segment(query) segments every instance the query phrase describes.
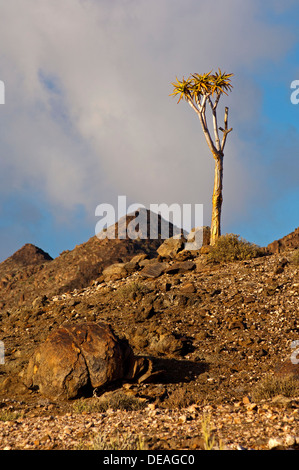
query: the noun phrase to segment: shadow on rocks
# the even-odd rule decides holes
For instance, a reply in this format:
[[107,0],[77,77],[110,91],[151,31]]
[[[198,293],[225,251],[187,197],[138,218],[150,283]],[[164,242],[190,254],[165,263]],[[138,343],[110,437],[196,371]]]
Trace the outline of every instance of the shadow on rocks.
[[151,356],[147,358],[152,362],[153,366],[153,372],[159,371],[159,373],[153,375],[150,381],[152,383],[172,384],[181,383],[187,383],[191,381],[196,379],[196,377],[203,373],[208,371],[209,367],[208,363],[204,362],[197,362],[185,360],[179,360],[172,358],[160,358]]

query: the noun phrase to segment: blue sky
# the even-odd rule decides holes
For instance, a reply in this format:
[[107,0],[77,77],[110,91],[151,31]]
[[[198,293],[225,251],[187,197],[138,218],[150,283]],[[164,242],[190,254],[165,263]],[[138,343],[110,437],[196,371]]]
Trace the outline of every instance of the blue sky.
[[54,257],[66,249],[71,249],[93,237],[96,223],[95,207],[103,202],[117,205],[117,195],[126,195],[128,204],[139,203],[148,207],[151,203],[204,204],[204,225],[210,225],[214,167],[197,116],[186,103],[169,98],[172,81],[195,72],[202,73],[219,67],[234,74],[232,93],[221,100],[221,107],[229,106],[229,124],[234,130],[228,137],[224,159],[224,193],[222,232],[236,233],[253,242],[264,245],[291,232],[298,226],[299,106],[291,103],[291,82],[299,78],[298,1],[268,0],[114,0],[39,0],[11,0],[0,4],[0,78],[5,84],[5,104],[0,106],[0,262],[27,243],[34,243]]

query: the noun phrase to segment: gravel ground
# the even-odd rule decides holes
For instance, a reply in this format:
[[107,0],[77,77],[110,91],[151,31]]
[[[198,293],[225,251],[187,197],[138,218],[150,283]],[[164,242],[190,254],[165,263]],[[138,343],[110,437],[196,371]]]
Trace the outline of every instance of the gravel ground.
[[[289,368],[293,342],[298,340],[299,278],[299,267],[292,263],[292,252],[249,260],[212,266],[205,263],[202,256],[195,259],[196,269],[182,274],[164,274],[156,279],[143,279],[138,272],[118,281],[96,282],[90,287],[56,296],[44,302],[35,301],[31,307],[2,310],[0,317],[0,339],[5,343],[5,364],[0,366],[0,449],[81,449],[123,447],[157,449],[204,449],[210,445],[214,448],[239,449],[299,448],[298,404],[299,398],[295,392],[289,395],[280,390],[272,391],[269,396],[255,396],[255,388],[268,377],[279,376],[278,369],[292,374],[298,388],[298,365]],[[118,335],[127,337],[136,355],[149,356],[163,372],[151,383],[119,384],[119,389],[145,404],[143,408],[136,411],[108,408],[104,411],[90,412],[87,405],[92,398],[86,398],[81,412],[75,411],[76,403],[58,403],[44,398],[37,392],[29,391],[21,382],[31,354],[53,329],[65,323],[87,321],[105,321],[111,324]]]

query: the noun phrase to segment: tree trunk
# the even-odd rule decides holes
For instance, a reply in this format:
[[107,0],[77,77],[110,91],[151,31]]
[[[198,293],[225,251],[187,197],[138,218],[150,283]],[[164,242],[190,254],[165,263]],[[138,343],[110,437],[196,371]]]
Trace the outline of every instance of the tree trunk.
[[215,167],[214,184],[212,204],[212,212],[211,231],[211,235],[210,244],[214,246],[221,233],[221,211],[223,198],[222,195],[223,166],[223,154],[219,152],[219,153],[213,155],[215,162]]

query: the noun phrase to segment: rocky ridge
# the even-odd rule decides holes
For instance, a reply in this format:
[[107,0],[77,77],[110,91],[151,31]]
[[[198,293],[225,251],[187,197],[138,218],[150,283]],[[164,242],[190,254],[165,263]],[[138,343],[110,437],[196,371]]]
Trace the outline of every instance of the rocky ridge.
[[277,253],[282,252],[286,250],[294,249],[298,248],[299,244],[299,227],[294,230],[294,231],[282,238],[274,241],[267,246],[268,250],[273,253]]
[[[211,432],[215,438],[215,447],[264,449],[273,448],[298,448],[298,366],[290,361],[293,342],[298,340],[299,270],[294,260],[294,246],[283,251],[248,260],[228,263],[211,264],[205,251],[187,252],[180,249],[178,240],[172,240],[169,255],[163,246],[156,251],[139,253],[104,268],[91,283],[80,288],[47,294],[41,288],[39,295],[26,303],[1,307],[0,313],[0,339],[5,343],[5,364],[0,366],[0,414],[12,417],[0,423],[0,448],[57,449],[91,448],[95,445],[96,437],[104,433],[108,439],[125,430],[135,436],[141,434],[148,449],[205,449],[203,423],[207,415],[211,422]],[[109,398],[119,392],[138,401],[142,406],[141,410],[120,409],[112,405],[105,410],[95,412],[89,403],[99,403],[97,392],[83,399],[83,413],[74,412],[74,403],[43,398],[39,391],[28,389],[24,384],[24,374],[34,351],[55,328],[83,322],[104,322],[111,325],[118,336],[128,341],[137,357],[147,357],[153,364],[153,375],[143,382],[123,381],[114,384],[106,393]],[[280,390],[270,390],[260,398],[257,392],[258,386],[268,378],[290,377],[294,390],[293,394]],[[54,261],[44,261],[46,267]]]
[[[135,217],[135,214],[121,219],[112,227],[116,238],[104,238],[99,234],[90,238],[87,242],[77,246],[72,250],[65,250],[57,258],[53,259],[39,248],[31,244],[27,244],[6,260],[0,264],[0,308],[8,309],[23,306],[30,305],[35,298],[41,295],[52,296],[61,293],[88,286],[92,281],[98,278],[104,269],[113,263],[129,261],[135,255],[139,253],[148,255],[149,257],[156,256],[156,250],[163,242],[161,235],[161,229],[165,231],[167,225],[171,237],[175,232],[175,228],[171,223],[167,223],[159,216],[158,232],[154,234],[156,238],[152,239],[148,238],[136,239],[125,235],[126,228]],[[148,214],[148,222],[147,233],[150,233],[149,226],[150,219]],[[117,238],[119,233],[123,239]]]

